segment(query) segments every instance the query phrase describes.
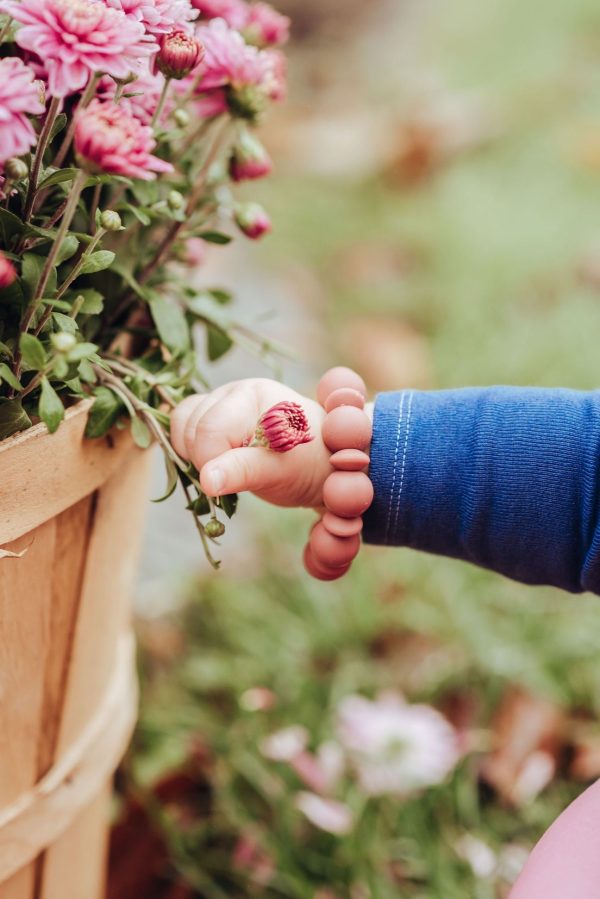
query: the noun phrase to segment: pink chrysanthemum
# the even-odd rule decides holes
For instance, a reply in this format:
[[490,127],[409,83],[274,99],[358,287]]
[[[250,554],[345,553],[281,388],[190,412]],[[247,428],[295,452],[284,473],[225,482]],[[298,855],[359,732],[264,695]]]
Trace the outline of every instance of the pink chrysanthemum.
[[249,41],[261,47],[274,46],[281,46],[289,40],[291,23],[289,18],[276,10],[269,4],[265,2],[256,2],[249,7],[247,21],[243,27],[244,35]]
[[225,20],[229,26],[235,29],[240,30],[244,28],[248,20],[249,12],[248,4],[243,0],[192,0],[192,4],[199,12],[202,17],[206,19],[211,19],[220,18]]
[[285,401],[275,405],[261,416],[257,426],[254,438],[254,445],[262,445],[278,453],[288,452],[298,446],[310,442],[314,439],[310,432],[310,427],[304,409],[297,403]]
[[[165,80],[164,76],[159,72],[153,74],[144,66],[143,70],[134,81],[126,85],[124,89],[124,95],[120,101],[120,105],[129,110],[132,115],[144,125],[149,125],[159,102]],[[117,88],[115,81],[106,75],[98,82],[97,95],[102,101],[110,101],[114,98]],[[176,106],[175,99],[171,90],[167,96],[160,119],[160,125],[165,125]]]
[[15,40],[20,47],[34,53],[43,61],[48,80],[49,93],[56,97],[64,97],[82,89],[93,73],[106,73],[118,78],[126,78],[138,67],[140,59],[149,56],[156,48],[155,40],[146,33],[143,25],[116,9],[109,8],[100,0],[3,0],[0,4],[0,11],[7,13],[20,23]]
[[151,154],[156,144],[151,127],[144,125],[130,114],[129,110],[113,103],[103,103],[96,99],[84,110],[77,113],[74,141],[76,154],[88,170],[107,172],[147,180],[153,180],[157,174],[173,171],[171,164]]
[[246,44],[242,36],[221,19],[216,19],[199,28],[197,34],[205,49],[205,58],[199,70],[202,76],[198,88],[200,93],[227,90],[226,98],[230,112],[243,118],[254,119],[263,109],[268,99],[278,99],[285,94],[285,74],[277,51],[262,51]]
[[193,8],[190,0],[104,0],[107,6],[123,11],[127,17],[141,23],[150,34],[157,36],[167,33],[174,28],[189,30],[191,21],[198,17],[198,13]]
[[25,154],[36,140],[35,132],[27,116],[43,114],[45,108],[40,99],[40,85],[35,80],[35,73],[19,59],[11,57],[0,60],[0,165],[11,157]]

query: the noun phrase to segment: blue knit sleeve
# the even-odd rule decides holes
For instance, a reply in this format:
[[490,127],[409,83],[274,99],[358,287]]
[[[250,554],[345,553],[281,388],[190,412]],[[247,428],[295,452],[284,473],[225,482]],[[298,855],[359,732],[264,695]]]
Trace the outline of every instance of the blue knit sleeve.
[[375,500],[365,519],[365,542],[408,547],[469,561],[525,583],[553,585],[572,592],[589,590],[600,594],[599,466],[600,462],[600,392],[586,393],[566,390],[496,387],[433,392],[406,391],[379,395],[375,405],[370,473],[375,489]]

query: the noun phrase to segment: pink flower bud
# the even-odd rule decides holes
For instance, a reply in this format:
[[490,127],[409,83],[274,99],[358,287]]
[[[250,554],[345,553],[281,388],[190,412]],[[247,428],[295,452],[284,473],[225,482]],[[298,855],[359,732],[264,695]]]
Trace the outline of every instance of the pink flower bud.
[[314,439],[310,432],[309,424],[303,408],[297,403],[285,401],[274,406],[262,415],[256,429],[253,445],[261,445],[279,453],[287,452],[302,444],[308,443]]
[[253,135],[248,132],[244,132],[232,153],[229,164],[229,173],[234,182],[261,178],[270,174],[273,167],[272,160],[259,140]]
[[0,290],[10,287],[16,279],[16,272],[12,263],[4,254],[0,252]]
[[192,35],[188,34],[181,30],[176,29],[163,36],[160,42],[160,48],[156,58],[156,67],[168,78],[182,79],[187,76],[191,71],[197,67],[204,57],[204,49],[199,40]]
[[249,7],[247,20],[244,30],[244,35],[248,41],[260,47],[284,45],[289,39],[290,31],[290,19],[277,11],[269,4],[263,2],[256,2]]
[[257,203],[245,203],[243,204],[237,204],[235,208],[235,220],[237,225],[244,234],[249,238],[254,240],[259,239],[272,231],[272,224],[269,216],[262,206]]

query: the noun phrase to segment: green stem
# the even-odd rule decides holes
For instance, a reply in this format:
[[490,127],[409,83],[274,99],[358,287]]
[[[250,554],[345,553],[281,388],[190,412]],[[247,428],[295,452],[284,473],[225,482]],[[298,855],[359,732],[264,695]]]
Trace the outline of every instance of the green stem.
[[166,77],[158,102],[151,121],[151,127],[155,128],[159,121],[161,113],[162,113],[167,96],[171,81],[172,78]]
[[40,136],[30,172],[29,183],[24,212],[24,222],[29,222],[32,213],[36,195],[39,176],[41,169],[45,152],[49,141],[50,135],[60,107],[61,99],[55,97],[51,101]]
[[4,39],[10,30],[13,20],[9,15],[6,22],[0,31],[0,45],[4,40]]
[[96,232],[96,214],[100,200],[102,188],[102,184],[98,183],[94,189],[89,217],[90,227],[90,233],[93,234]]
[[96,233],[84,252],[75,264],[58,291],[56,299],[59,300],[77,277],[85,263],[94,251],[99,242],[106,233],[106,229],[100,228]]
[[118,105],[122,97],[125,86],[123,82],[118,82],[116,90],[113,99],[114,104]]
[[[56,168],[60,168],[64,161],[71,145],[74,135],[76,124],[76,115],[72,115],[71,120],[61,145],[55,158],[53,164]],[[97,82],[101,76],[98,74],[92,74],[89,80],[86,88],[77,107],[77,110],[82,110],[86,108],[94,97]]]

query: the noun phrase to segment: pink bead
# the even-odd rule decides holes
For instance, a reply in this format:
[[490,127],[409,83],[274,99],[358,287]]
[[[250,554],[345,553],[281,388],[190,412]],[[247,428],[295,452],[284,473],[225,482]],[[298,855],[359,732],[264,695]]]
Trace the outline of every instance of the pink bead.
[[356,535],[345,538],[340,538],[329,533],[323,524],[319,522],[312,532],[310,538],[310,544],[313,556],[318,566],[325,568],[336,568],[347,567],[357,555],[360,549],[360,538]]
[[367,388],[362,378],[351,369],[344,367],[336,367],[329,370],[321,379],[318,385],[317,392],[317,398],[320,404],[323,405],[331,393],[341,388],[348,388],[356,390],[365,397],[367,396]]
[[351,518],[342,518],[328,511],[324,515],[322,521],[323,525],[329,533],[337,537],[350,537],[361,533],[363,526],[363,521],[361,517]]
[[323,491],[324,502],[328,510],[343,518],[352,518],[360,516],[368,509],[372,502],[374,493],[372,483],[365,473],[359,472],[336,471],[329,475],[324,484]]
[[324,402],[325,411],[329,412],[340,406],[352,406],[362,410],[365,405],[365,396],[356,390],[351,388],[339,388],[331,393]]
[[372,435],[372,427],[369,417],[362,411],[352,406],[341,406],[332,410],[327,416],[323,424],[322,433],[324,442],[330,451],[335,452],[345,449],[356,449],[363,450],[369,446]]
[[314,557],[310,544],[305,547],[303,560],[306,571],[313,577],[319,580],[326,581],[331,581],[336,580],[344,576],[349,569],[350,565],[343,568],[327,568],[318,563]]
[[349,471],[361,471],[370,465],[370,457],[364,452],[354,449],[344,449],[335,453],[331,456],[329,461],[334,468],[338,470]]

